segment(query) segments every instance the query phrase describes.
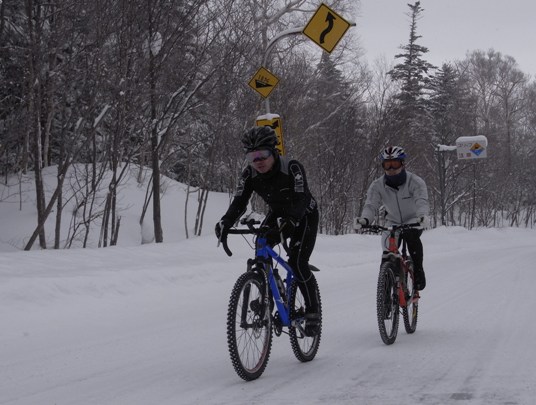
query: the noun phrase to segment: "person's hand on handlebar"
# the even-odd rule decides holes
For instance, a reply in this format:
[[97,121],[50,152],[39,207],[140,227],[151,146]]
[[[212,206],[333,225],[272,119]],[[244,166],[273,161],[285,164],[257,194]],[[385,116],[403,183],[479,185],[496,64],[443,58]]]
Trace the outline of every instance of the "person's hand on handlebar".
[[368,218],[356,217],[354,221],[354,230],[356,230],[356,231],[361,229],[365,226],[368,226],[369,224]]
[[426,215],[423,216],[419,218],[419,222],[421,226],[423,229],[427,229],[430,228],[430,217]]
[[229,220],[225,219],[222,219],[216,224],[215,229],[215,233],[219,242],[222,238],[222,237],[232,225]]

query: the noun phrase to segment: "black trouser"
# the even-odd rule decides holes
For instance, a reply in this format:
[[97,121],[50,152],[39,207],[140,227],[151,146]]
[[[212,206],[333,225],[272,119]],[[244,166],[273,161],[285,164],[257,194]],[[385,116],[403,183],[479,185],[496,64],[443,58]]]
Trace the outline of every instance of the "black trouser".
[[[406,242],[408,250],[414,264],[414,268],[417,270],[423,270],[423,246],[420,237],[424,231],[421,229],[405,229],[401,236]],[[398,241],[401,243],[401,240]]]
[[[319,220],[319,216],[318,209],[304,216],[291,234],[284,234],[284,238],[290,238],[288,255],[289,255],[288,261],[296,276],[300,290],[304,296],[307,312],[318,313],[318,298],[316,294],[316,281],[312,275],[309,265],[309,260],[315,245]],[[273,227],[277,227],[276,223],[277,217],[272,214],[268,214],[263,223]],[[268,242],[272,247],[280,241],[269,240]]]

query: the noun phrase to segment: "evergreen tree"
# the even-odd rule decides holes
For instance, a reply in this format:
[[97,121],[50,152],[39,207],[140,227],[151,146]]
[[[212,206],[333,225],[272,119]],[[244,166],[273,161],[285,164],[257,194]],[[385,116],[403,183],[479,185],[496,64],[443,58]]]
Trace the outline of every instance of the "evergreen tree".
[[400,84],[400,92],[395,96],[398,103],[396,111],[394,134],[398,136],[398,143],[403,144],[413,157],[417,157],[423,153],[422,143],[426,138],[426,121],[425,96],[424,91],[429,81],[429,71],[436,68],[422,58],[429,49],[416,43],[422,37],[417,34],[417,23],[423,11],[419,0],[412,5],[408,4],[411,10],[408,14],[410,18],[410,34],[408,44],[401,47],[402,53],[395,55],[395,58],[400,58],[404,61],[396,65],[389,73],[392,79]]
[[452,213],[452,208],[458,188],[457,184],[463,165],[458,165],[456,153],[441,146],[453,146],[458,137],[475,132],[474,125],[475,100],[468,91],[467,78],[462,75],[450,64],[444,64],[435,76],[431,77],[429,89],[430,95],[427,105],[431,120],[431,140],[436,149],[434,160],[435,165],[428,170],[424,176],[428,184],[434,185],[430,196],[433,202],[433,209],[434,215],[442,226],[448,224],[447,215]]

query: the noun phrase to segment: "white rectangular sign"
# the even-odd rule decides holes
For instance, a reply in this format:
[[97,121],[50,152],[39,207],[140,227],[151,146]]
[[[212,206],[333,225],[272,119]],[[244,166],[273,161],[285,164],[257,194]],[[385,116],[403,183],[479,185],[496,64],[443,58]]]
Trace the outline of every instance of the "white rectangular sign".
[[456,147],[458,159],[472,159],[487,158],[487,138],[483,135],[478,135],[474,136],[461,137],[456,140]]

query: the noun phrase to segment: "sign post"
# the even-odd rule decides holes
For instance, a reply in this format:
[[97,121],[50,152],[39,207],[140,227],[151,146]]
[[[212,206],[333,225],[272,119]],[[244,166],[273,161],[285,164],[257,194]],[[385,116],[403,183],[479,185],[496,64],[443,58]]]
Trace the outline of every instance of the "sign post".
[[321,4],[307,25],[302,27],[291,28],[280,33],[270,40],[266,48],[263,59],[262,66],[250,81],[249,85],[265,98],[266,114],[270,114],[270,105],[268,96],[280,80],[265,68],[267,64],[269,54],[274,45],[281,39],[290,35],[303,34],[312,40],[328,52],[330,53],[342,38],[350,26],[356,26],[355,22],[348,21],[324,4]]
[[473,187],[475,187],[477,181],[476,172],[476,163],[474,160],[485,158],[487,157],[487,148],[488,142],[486,136],[482,135],[475,136],[467,136],[456,138],[456,145],[437,145],[436,148],[438,168],[439,185],[441,225],[446,225],[446,218],[447,214],[446,203],[446,181],[446,170],[445,159],[442,153],[456,151],[458,160],[473,160],[473,174],[474,178]]
[[266,68],[268,56],[275,43],[288,35],[303,34],[312,40],[330,54],[342,38],[350,26],[355,26],[356,22],[349,22],[327,6],[322,3],[306,26],[292,28],[284,31],[275,36],[268,44],[265,51],[261,68],[255,74],[248,83],[250,87],[256,91],[263,97],[265,102],[266,114],[257,117],[256,122],[256,126],[269,126],[273,128],[276,133],[279,142],[276,147],[281,155],[286,154],[283,139],[281,119],[279,115],[270,113],[270,109],[269,96],[280,80]]

